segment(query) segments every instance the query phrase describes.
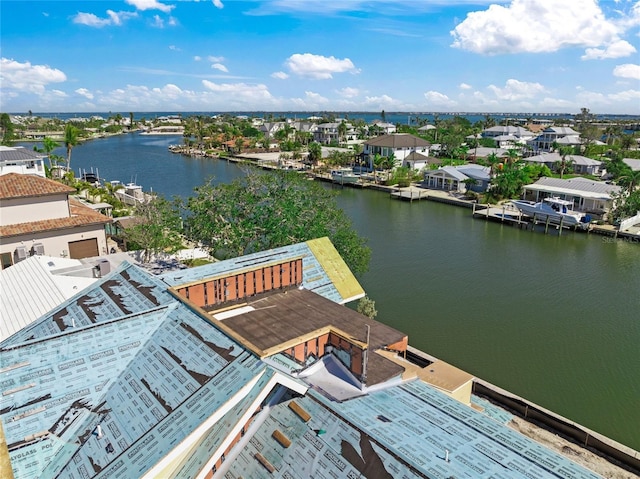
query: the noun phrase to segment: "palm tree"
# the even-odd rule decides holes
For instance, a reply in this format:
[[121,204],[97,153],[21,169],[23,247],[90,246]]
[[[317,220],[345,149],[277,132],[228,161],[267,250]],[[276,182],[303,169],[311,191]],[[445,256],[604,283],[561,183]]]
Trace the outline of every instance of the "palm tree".
[[66,171],[70,172],[71,154],[73,147],[77,146],[79,142],[79,131],[76,127],[71,124],[67,124],[64,131],[64,144],[66,148],[67,154],[66,167]]
[[339,143],[343,143],[346,135],[347,129],[347,125],[345,121],[343,120],[338,126],[338,131]]
[[618,178],[619,183],[626,184],[627,190],[630,195],[635,189],[637,185],[640,185],[640,170],[630,170],[625,174]]
[[568,169],[573,162],[571,159],[567,160],[567,156],[573,154],[573,148],[566,146],[558,146],[558,152],[561,157],[561,159],[558,165],[558,170],[560,174],[560,178],[562,179],[564,174]]
[[317,165],[321,158],[322,154],[322,148],[320,143],[316,142],[311,142],[308,147],[308,158],[312,165],[313,166]]
[[61,145],[48,136],[43,139],[43,148],[38,148],[34,146],[34,150],[40,153],[44,153],[47,155],[49,163],[49,169],[51,169],[53,165],[52,160],[57,160],[59,159],[58,155],[52,154],[52,151]]

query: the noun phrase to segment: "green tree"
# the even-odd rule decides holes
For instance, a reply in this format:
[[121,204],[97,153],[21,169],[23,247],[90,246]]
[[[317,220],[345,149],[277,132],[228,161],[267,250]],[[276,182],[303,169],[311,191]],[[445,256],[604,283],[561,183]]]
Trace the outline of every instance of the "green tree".
[[573,164],[573,160],[567,157],[573,153],[573,148],[569,146],[560,146],[556,148],[558,152],[562,159],[557,163],[556,167],[560,174],[560,178],[562,179],[564,175],[569,169],[572,164]]
[[323,187],[318,183],[308,181],[295,172],[275,171],[268,174],[251,172],[229,184],[214,185],[212,181],[195,189],[195,195],[189,198],[186,203],[188,234],[191,240],[201,243],[214,256],[220,258],[234,257],[327,236],[332,242],[354,274],[364,273],[368,268],[370,253],[365,240],[356,233],[344,211],[338,207],[335,199],[336,193]]
[[181,234],[181,220],[178,200],[169,201],[160,196],[154,196],[150,201],[137,203],[134,209],[133,214],[136,219],[135,224],[124,231],[124,238],[130,248],[133,247],[144,251],[144,262],[148,263],[151,259],[152,254],[157,254],[162,252],[173,253],[183,247],[183,238]]
[[0,128],[2,131],[2,139],[1,144],[7,146],[11,146],[15,139],[14,127],[10,117],[8,113],[2,113],[0,116]]
[[313,166],[317,165],[320,160],[322,156],[322,149],[321,144],[316,142],[311,142],[308,147],[308,158],[310,162]]
[[610,212],[609,219],[612,223],[615,223],[635,215],[640,211],[640,188],[633,191],[626,189],[612,195],[613,202],[614,206]]
[[60,156],[52,153],[54,149],[60,147],[60,144],[51,138],[46,136],[43,140],[42,148],[33,147],[35,151],[46,154],[49,162],[49,169],[50,171],[54,163],[57,163],[63,159]]
[[371,319],[375,319],[378,313],[375,307],[375,301],[371,299],[367,296],[365,296],[358,301],[357,312]]
[[64,144],[67,152],[66,167],[67,173],[70,169],[71,159],[71,153],[73,148],[79,144],[79,132],[78,128],[73,125],[69,123],[65,126],[64,135]]

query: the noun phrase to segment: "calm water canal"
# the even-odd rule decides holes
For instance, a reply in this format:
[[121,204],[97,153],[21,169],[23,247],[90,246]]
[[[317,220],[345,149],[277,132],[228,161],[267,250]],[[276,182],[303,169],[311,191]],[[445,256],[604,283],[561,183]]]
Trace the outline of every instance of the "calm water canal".
[[[575,233],[545,235],[471,218],[471,210],[425,201],[411,204],[391,199],[384,193],[346,188],[339,191],[338,201],[352,219],[357,230],[368,239],[373,253],[369,272],[359,279],[379,310],[378,319],[407,333],[411,344],[497,385],[638,450],[640,446],[640,245],[600,236]],[[168,145],[182,141],[180,137],[159,137],[130,134],[89,142],[73,149],[72,168],[97,169],[103,180],[135,181],[146,189],[168,195],[190,196],[194,188],[213,175],[221,183],[243,174],[237,166],[220,160],[187,158],[167,152]]]

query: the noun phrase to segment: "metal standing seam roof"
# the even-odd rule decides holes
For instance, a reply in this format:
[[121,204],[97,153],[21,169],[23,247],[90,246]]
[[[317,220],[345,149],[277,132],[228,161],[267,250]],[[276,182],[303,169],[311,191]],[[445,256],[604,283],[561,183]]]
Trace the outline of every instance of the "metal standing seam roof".
[[[228,460],[229,477],[259,478],[346,477],[391,478],[486,478],[507,479],[536,478],[595,479],[601,477],[500,423],[450,398],[419,380],[409,382],[342,402],[331,401],[311,390],[303,397],[293,399],[270,409],[258,429],[237,456]],[[307,422],[288,406],[292,401],[311,418]],[[281,433],[292,443],[286,448],[275,437],[275,430]],[[258,453],[275,470],[272,474],[256,457]]]
[[0,144],[0,161],[3,162],[24,161],[33,160],[38,160],[42,159],[46,157],[46,155],[38,153],[32,150],[27,149],[23,147],[8,147]]
[[432,145],[431,143],[417,136],[406,133],[395,133],[397,134],[382,135],[367,141],[363,144],[367,145],[381,147],[398,148],[425,147]]
[[82,265],[79,260],[41,256],[32,256],[0,272],[0,337],[2,341],[31,323],[77,293],[95,282],[94,278],[54,275],[55,269]]
[[527,185],[524,187],[526,190],[555,192],[585,197],[586,198],[610,199],[612,193],[620,192],[620,186],[612,185],[603,182],[599,182],[583,178],[578,178],[564,179],[543,177],[531,185]]
[[341,304],[364,296],[364,291],[358,282],[346,266],[329,239],[325,237],[293,245],[277,248],[264,252],[255,253],[184,270],[169,272],[160,276],[163,281],[170,286],[174,287],[237,271],[254,269],[265,265],[299,258],[303,258],[303,287],[337,303]]

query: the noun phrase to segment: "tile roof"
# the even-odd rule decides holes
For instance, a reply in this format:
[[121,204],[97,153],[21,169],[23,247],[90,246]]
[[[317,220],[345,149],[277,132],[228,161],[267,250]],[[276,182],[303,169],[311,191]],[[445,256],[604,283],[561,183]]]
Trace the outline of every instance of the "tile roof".
[[[71,197],[69,201],[71,216],[66,218],[60,218],[8,225],[0,225],[0,238],[4,238],[14,236],[18,236],[31,233],[69,229],[82,226],[99,225],[109,223],[112,219],[86,206]],[[22,177],[27,175],[18,175]]]
[[10,199],[28,197],[44,196],[65,193],[69,194],[75,192],[75,189],[55,181],[35,175],[13,173],[9,173],[4,175],[0,176],[0,199]]

